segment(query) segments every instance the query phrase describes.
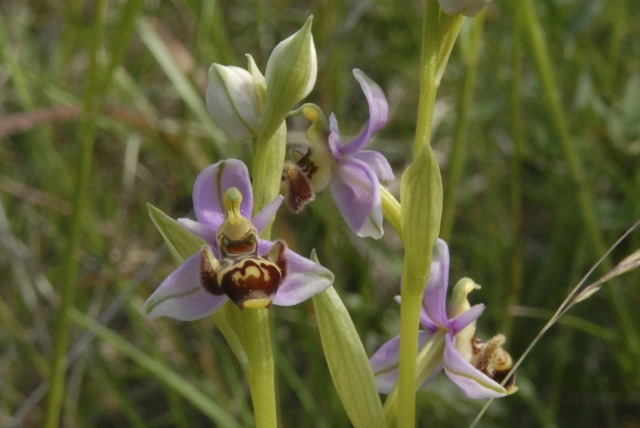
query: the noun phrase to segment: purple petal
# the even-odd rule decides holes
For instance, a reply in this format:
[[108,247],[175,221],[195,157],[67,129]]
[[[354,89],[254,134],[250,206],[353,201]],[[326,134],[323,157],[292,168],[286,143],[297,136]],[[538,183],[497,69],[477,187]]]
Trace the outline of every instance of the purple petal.
[[390,394],[396,386],[398,380],[399,370],[398,371],[400,348],[400,335],[383,344],[370,359],[370,364],[374,374],[378,392],[385,394]]
[[[280,286],[273,301],[273,305],[284,306],[291,306],[302,302],[325,290],[333,283],[334,277],[333,273],[319,264],[301,256],[290,250],[286,250],[287,268],[287,273],[284,281]],[[259,254],[266,255],[274,243],[266,240],[259,240]]]
[[379,86],[365,75],[360,69],[354,69],[353,73],[356,79],[360,84],[369,105],[369,121],[365,129],[353,141],[343,148],[342,154],[351,154],[362,149],[365,144],[371,139],[373,135],[379,131],[386,123],[388,115],[388,104],[385,95]]
[[369,166],[357,159],[348,159],[337,168],[331,181],[331,193],[336,204],[350,228],[359,236],[366,237],[380,238],[383,234],[382,222],[383,218],[379,182],[377,176]]
[[199,174],[194,185],[193,194],[194,209],[197,220],[210,226],[213,230],[217,230],[220,225],[224,220],[226,214],[223,203],[224,194],[228,188],[233,187],[238,188],[243,197],[240,211],[246,218],[251,218],[253,205],[253,197],[251,184],[247,168],[243,162],[233,159],[228,159],[209,166]]
[[446,309],[446,298],[448,285],[449,267],[449,253],[447,244],[444,240],[438,239],[434,248],[430,273],[423,300],[423,307],[427,320],[430,320],[440,327],[448,328],[448,319]]
[[[395,387],[398,381],[399,369],[400,343],[400,336],[395,337],[381,346],[371,358],[370,362],[375,378],[378,392],[385,394],[390,394]],[[423,331],[418,332],[418,350],[424,347],[431,336],[430,332]]]
[[178,218],[177,221],[189,231],[194,234],[200,237],[206,241],[214,246],[217,246],[216,237],[216,231],[212,227],[207,224],[202,223],[188,218]]
[[264,207],[252,220],[252,221],[258,232],[260,234],[275,215],[281,204],[283,200],[283,196],[279,195],[271,202]]
[[203,318],[213,313],[227,300],[227,296],[214,296],[208,293],[201,287],[199,275],[200,269],[200,252],[190,257],[166,278],[145,303],[145,312],[148,318],[153,319],[163,316],[174,318],[183,321],[189,321]]
[[471,323],[475,321],[483,312],[485,308],[485,304],[477,304],[472,307],[463,313],[454,318],[449,321],[449,329],[451,333],[455,335],[461,331],[467,326]]
[[456,348],[455,341],[455,337],[451,334],[447,334],[445,338],[444,369],[448,377],[459,387],[463,390],[468,397],[473,399],[492,398],[502,397],[507,395],[506,389],[483,373],[477,369],[461,355]]
[[332,112],[330,118],[330,133],[328,138],[328,142],[329,148],[332,154],[335,161],[340,162],[342,158],[343,145],[336,117]]
[[360,160],[371,167],[378,178],[382,182],[387,182],[394,179],[394,175],[391,167],[387,159],[380,152],[369,150],[363,150],[353,154],[352,157]]

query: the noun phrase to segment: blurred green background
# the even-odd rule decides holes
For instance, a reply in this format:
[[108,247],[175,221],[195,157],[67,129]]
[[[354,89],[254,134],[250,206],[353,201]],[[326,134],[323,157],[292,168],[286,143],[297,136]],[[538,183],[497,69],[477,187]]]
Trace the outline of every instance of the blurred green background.
[[[147,321],[141,304],[175,266],[147,215],[147,201],[174,217],[190,216],[192,182],[203,167],[225,156],[248,157],[248,146],[229,145],[207,116],[204,100],[207,69],[212,62],[245,66],[244,53],[251,53],[263,70],[271,49],[313,15],[319,66],[317,85],[308,100],[337,115],[343,133],[355,135],[367,118],[366,103],[350,71],[359,67],[382,86],[390,102],[390,121],[372,145],[388,157],[398,177],[409,162],[417,109],[422,3],[382,1],[224,1],[105,1],[103,26],[96,24],[101,2],[2,0],[0,12],[0,426],[37,427],[43,423],[62,288],[71,277],[74,311],[71,318],[70,354],[62,423],[66,427],[193,427],[219,424],[219,418],[230,417],[245,426],[253,425],[248,387],[230,350],[210,320],[185,323],[167,319]],[[471,299],[488,305],[478,330],[485,339],[500,331],[508,335],[507,349],[517,358],[574,285],[618,237],[640,217],[640,3],[632,0],[543,0],[534,4],[496,0],[478,17],[466,21],[442,81],[436,109],[434,145],[442,170],[446,200],[443,231],[452,251],[452,281],[468,275],[483,286]],[[479,425],[513,427],[640,427],[640,275],[632,272],[577,307],[542,339],[518,371],[519,394],[493,403]],[[348,307],[369,354],[399,330],[399,307],[392,301],[399,288],[402,259],[401,242],[390,226],[382,240],[359,239],[348,230],[328,195],[324,194],[300,215],[280,212],[274,233],[304,255],[316,247],[320,260],[336,274],[336,287]],[[311,303],[272,310],[281,426],[349,426],[324,361]],[[417,396],[420,426],[467,426],[484,403],[469,400],[444,377]],[[597,274],[640,247],[640,231],[619,246]],[[302,120],[289,122],[290,141],[301,141],[307,124]],[[77,199],[77,183],[88,188],[86,199]],[[388,187],[397,195],[398,181]]]

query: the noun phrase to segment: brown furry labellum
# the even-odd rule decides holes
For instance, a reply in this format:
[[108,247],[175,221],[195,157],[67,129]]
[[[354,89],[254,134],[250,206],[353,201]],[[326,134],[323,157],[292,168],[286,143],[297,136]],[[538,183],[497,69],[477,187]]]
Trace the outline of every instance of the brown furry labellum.
[[[513,367],[513,360],[510,354],[502,347],[506,341],[505,335],[499,334],[487,341],[482,341],[476,338],[473,339],[473,356],[471,362],[476,368],[498,383],[502,383]],[[514,372],[504,385],[508,395],[515,393],[519,388],[515,385],[516,380],[516,376]]]
[[239,308],[268,308],[272,302],[280,285],[286,276],[287,266],[285,254],[286,244],[282,241],[277,241],[265,257],[256,254],[236,257],[227,257],[219,262],[208,246],[204,247],[201,252],[201,261],[200,278],[203,288],[210,293],[216,295],[226,294]]
[[282,176],[282,191],[285,195],[287,204],[293,211],[297,213],[303,210],[315,197],[315,195],[307,176],[298,164],[288,161],[284,165]]

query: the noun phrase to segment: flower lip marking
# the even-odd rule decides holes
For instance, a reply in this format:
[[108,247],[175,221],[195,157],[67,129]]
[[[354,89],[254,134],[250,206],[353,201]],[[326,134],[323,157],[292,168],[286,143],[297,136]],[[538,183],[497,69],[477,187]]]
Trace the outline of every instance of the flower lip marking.
[[248,231],[245,239],[235,240],[231,240],[223,235],[220,239],[220,248],[224,250],[226,256],[233,256],[246,255],[253,254],[257,252],[257,240],[253,231]]
[[224,204],[227,216],[218,231],[217,238],[222,260],[217,259],[208,245],[201,249],[200,280],[204,289],[212,294],[217,295],[225,294],[242,309],[246,307],[253,308],[266,308],[270,306],[280,285],[286,274],[286,260],[285,256],[286,244],[282,241],[277,241],[265,257],[258,254],[258,248],[257,229],[250,220],[243,216],[240,211],[240,205],[242,201],[242,195],[236,187],[230,187],[226,192],[224,198]]

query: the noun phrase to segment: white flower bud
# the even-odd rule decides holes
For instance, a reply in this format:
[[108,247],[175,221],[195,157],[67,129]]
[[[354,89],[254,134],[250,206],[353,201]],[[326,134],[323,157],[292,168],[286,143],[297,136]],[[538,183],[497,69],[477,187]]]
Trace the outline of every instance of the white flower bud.
[[239,67],[214,64],[209,69],[209,82],[206,94],[206,103],[210,114],[215,122],[227,135],[232,141],[244,141],[253,137],[257,134],[261,119],[261,111],[257,89],[254,79],[251,73]]

